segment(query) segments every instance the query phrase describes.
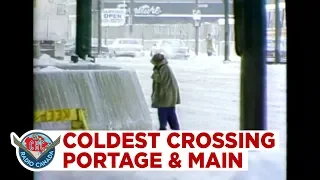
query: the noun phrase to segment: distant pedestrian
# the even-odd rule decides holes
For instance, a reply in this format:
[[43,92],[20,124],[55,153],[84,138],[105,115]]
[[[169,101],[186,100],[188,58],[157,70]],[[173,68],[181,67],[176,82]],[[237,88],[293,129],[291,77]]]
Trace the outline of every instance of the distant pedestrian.
[[207,54],[208,56],[212,56],[213,53],[215,53],[214,50],[213,42],[213,38],[209,32],[206,38],[207,50]]
[[159,129],[162,130],[166,130],[167,123],[172,130],[180,130],[180,125],[176,113],[176,105],[180,103],[180,95],[178,83],[170,67],[169,67],[167,59],[161,54],[155,54],[152,58],[151,63],[154,65],[152,77],[153,81],[152,86],[152,93],[151,97],[152,101],[152,108],[157,108],[158,112],[158,117],[160,126]]

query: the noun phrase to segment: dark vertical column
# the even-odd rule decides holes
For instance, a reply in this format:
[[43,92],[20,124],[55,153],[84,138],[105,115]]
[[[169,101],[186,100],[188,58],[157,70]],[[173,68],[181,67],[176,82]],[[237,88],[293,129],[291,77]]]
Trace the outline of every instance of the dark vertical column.
[[91,56],[91,46],[92,26],[92,0],[77,0],[77,12],[76,39],[76,53],[80,58],[84,59],[86,55]]
[[277,64],[280,63],[281,59],[280,50],[281,31],[281,27],[279,26],[281,26],[280,15],[280,0],[275,0],[275,20],[276,18],[275,25],[275,30],[276,28],[275,37],[275,60]]
[[101,53],[102,36],[102,31],[101,27],[102,29],[101,25],[102,21],[101,16],[102,12],[101,14],[102,5],[101,0],[98,0],[97,10],[98,14],[98,55],[102,54]]
[[130,37],[134,36],[133,35],[133,31],[134,17],[134,7],[133,9],[134,4],[134,0],[130,0],[130,5],[129,9],[130,7],[130,12],[129,16],[130,20],[129,23],[130,21],[129,29],[130,33]]
[[[195,54],[198,55],[199,51],[199,31],[200,25],[201,24],[195,26]],[[195,10],[198,10],[199,8],[199,0],[195,0]]]
[[224,28],[225,32],[224,35],[225,33],[224,39],[225,37],[225,45],[224,54],[225,56],[224,61],[229,61],[230,50],[229,46],[230,40],[230,33],[229,12],[230,14],[229,7],[229,0],[224,0],[224,9],[225,19],[225,23]]
[[244,38],[241,65],[241,106],[240,126],[241,130],[263,130],[267,128],[266,123],[266,65],[265,52],[266,22],[265,13],[266,15],[265,6],[265,0],[244,0],[243,3],[243,32]]

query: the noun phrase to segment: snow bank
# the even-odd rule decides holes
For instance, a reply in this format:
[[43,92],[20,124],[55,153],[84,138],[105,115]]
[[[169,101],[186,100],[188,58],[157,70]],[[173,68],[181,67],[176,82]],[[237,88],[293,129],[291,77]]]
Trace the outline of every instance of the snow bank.
[[61,60],[60,60],[53,58],[46,54],[42,54],[38,59],[34,59],[34,65],[50,65],[61,64],[65,64],[69,63],[69,62]]
[[[33,62],[34,62],[34,66],[38,66],[53,65],[62,65],[73,64],[70,59],[72,58],[66,56],[64,60],[60,60],[53,58],[46,54],[42,54],[38,59],[34,59]],[[77,64],[94,64],[88,60],[92,60],[89,58],[86,60],[82,60],[84,59],[79,58],[79,60]]]
[[[88,111],[88,124],[91,129],[98,130],[114,129],[117,130],[150,130],[152,126],[152,122],[147,104],[138,79],[136,72],[117,68],[95,65],[61,65],[55,67],[62,69],[69,69],[66,71],[63,70],[57,71],[56,70],[48,72],[49,66],[46,70],[34,71],[35,88],[34,92],[35,96],[35,110],[44,110],[70,108],[86,108]],[[49,129],[51,130],[66,129],[66,125],[55,123],[40,123],[35,125],[35,129]]]
[[62,69],[58,68],[54,66],[48,66],[44,68],[42,68],[38,67],[34,68],[34,72],[38,72],[36,71],[40,72],[44,72],[59,71],[65,71]]
[[192,171],[178,172],[174,171],[170,172],[148,172],[144,171],[124,172],[56,172],[43,172],[35,173],[35,180],[57,180],[55,179],[64,180],[130,180],[197,180],[265,180],[286,180],[286,154],[284,149],[280,151],[270,152],[249,152],[249,171],[228,172],[216,171]]

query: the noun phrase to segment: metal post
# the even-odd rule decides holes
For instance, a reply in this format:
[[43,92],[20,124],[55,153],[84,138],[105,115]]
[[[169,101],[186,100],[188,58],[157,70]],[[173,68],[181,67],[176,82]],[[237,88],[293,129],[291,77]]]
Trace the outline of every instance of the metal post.
[[80,58],[85,59],[86,56],[91,56],[91,49],[92,29],[92,1],[90,0],[77,0],[77,14],[76,37],[76,53]]
[[[200,25],[201,24],[195,26],[195,54],[198,55],[199,49],[199,29]],[[195,10],[197,11],[199,8],[199,0],[195,0]]]
[[229,50],[230,35],[229,16],[229,0],[224,0],[224,6],[225,22],[224,26],[225,30],[225,37],[224,35],[225,41],[225,46],[224,53],[225,57],[224,61],[230,61],[229,59],[230,51]]
[[106,27],[104,28],[105,36],[105,45],[108,45],[108,27]]
[[275,31],[276,29],[275,36],[275,61],[277,64],[280,63],[281,59],[280,51],[281,47],[280,49],[281,35],[281,29],[280,25],[281,27],[280,14],[280,2],[279,0],[275,0],[275,20],[276,18],[275,25]]
[[[244,0],[242,12],[243,12],[243,33],[239,34],[244,36],[243,41],[241,68],[241,80],[240,95],[241,99],[240,112],[240,126],[241,130],[266,130],[266,120],[266,67],[265,47],[266,35],[266,21],[265,0]],[[236,17],[236,19],[242,17]]]
[[49,40],[49,15],[48,13],[46,14],[47,16],[46,20],[47,18],[47,31],[46,32],[47,40]]
[[102,5],[101,0],[98,0],[97,8],[98,18],[98,55],[102,54],[101,53],[102,36],[102,28],[101,30],[102,17],[101,19],[102,11],[101,13]]
[[130,10],[129,13],[130,11],[129,17],[130,15],[129,19],[130,17],[130,22],[129,29],[130,35],[132,38],[133,32],[133,25],[134,11],[134,7],[133,9],[134,4],[134,0],[130,0],[130,8],[129,6]]
[[187,45],[189,48],[189,36],[188,32],[186,32],[186,37]]
[[142,33],[141,35],[143,50],[145,46],[145,42],[144,31],[144,27],[142,27]]
[[70,29],[71,31],[70,26],[70,22],[69,15],[68,13],[68,17],[67,26],[68,27],[67,34],[67,40],[71,39],[70,38]]

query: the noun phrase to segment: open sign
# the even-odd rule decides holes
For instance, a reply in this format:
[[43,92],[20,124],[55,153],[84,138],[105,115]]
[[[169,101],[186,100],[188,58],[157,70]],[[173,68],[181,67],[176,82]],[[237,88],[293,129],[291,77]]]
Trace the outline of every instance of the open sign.
[[104,9],[102,12],[102,26],[123,26],[125,24],[126,18],[126,10],[124,9]]
[[109,18],[114,19],[122,19],[123,17],[123,15],[119,14],[104,14],[104,18],[106,18],[111,19]]

